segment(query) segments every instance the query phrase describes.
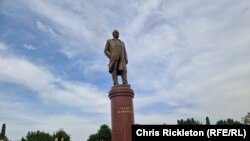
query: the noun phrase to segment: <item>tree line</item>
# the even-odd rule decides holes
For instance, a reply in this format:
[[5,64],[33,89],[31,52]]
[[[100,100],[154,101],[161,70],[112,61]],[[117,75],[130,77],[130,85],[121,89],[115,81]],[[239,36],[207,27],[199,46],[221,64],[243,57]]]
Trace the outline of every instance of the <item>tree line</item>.
[[[215,125],[250,125],[250,111],[248,114],[243,117],[242,117],[241,121],[238,121],[231,118],[223,119],[220,120],[215,123]],[[206,123],[204,124],[198,120],[196,120],[193,118],[188,118],[184,120],[184,119],[177,120],[177,125],[211,125],[210,122],[209,117],[206,117],[205,119]]]
[[[43,131],[38,131],[40,130],[34,131],[29,131],[26,136],[21,138],[19,141],[70,141],[71,139],[69,134],[67,133],[62,129],[59,130],[52,134],[52,135]],[[2,127],[0,135],[0,141],[10,141],[5,134],[6,132],[6,124],[3,124]]]
[[[29,131],[26,136],[21,138],[20,140],[23,141],[70,141],[71,139],[69,134],[67,133],[62,129],[60,129],[60,130],[51,135],[52,134],[47,133],[43,131]],[[109,126],[105,124],[102,124],[99,129],[96,133],[89,135],[89,138],[86,140],[89,141],[111,141],[111,130]],[[232,118],[222,119],[216,122],[215,124],[218,125],[250,125],[250,111],[249,113],[241,119],[241,122],[233,119]],[[177,120],[177,125],[211,125],[209,118],[210,117],[206,117],[205,119],[205,123],[204,124],[198,120],[193,119],[195,118],[190,118]],[[0,141],[10,141],[6,135],[6,124],[2,124],[2,127],[0,135]]]
[[51,135],[48,133],[41,131],[37,130],[39,131],[29,131],[24,139],[24,136],[23,138],[22,136],[21,141],[70,141],[70,135],[67,133],[62,129],[60,129],[60,130]]

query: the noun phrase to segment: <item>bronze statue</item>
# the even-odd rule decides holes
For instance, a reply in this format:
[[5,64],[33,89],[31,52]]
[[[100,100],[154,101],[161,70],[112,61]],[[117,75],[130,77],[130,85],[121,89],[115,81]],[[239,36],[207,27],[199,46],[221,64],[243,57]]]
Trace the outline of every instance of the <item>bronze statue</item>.
[[105,55],[109,58],[109,62],[108,67],[109,65],[109,71],[112,75],[112,78],[115,86],[116,84],[117,86],[118,82],[117,75],[121,75],[123,84],[128,84],[127,79],[127,70],[126,65],[128,62],[127,55],[124,42],[119,39],[119,34],[118,30],[114,30],[112,34],[113,34],[113,39],[108,39],[106,43],[104,51]]

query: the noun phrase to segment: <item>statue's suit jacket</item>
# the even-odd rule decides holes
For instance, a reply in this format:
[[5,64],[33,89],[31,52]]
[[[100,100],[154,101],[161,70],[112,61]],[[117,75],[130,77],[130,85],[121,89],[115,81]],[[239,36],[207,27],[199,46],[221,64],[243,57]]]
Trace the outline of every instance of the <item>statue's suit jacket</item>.
[[[109,72],[112,73],[113,70],[116,69],[118,75],[121,75],[121,71],[127,71],[126,65],[128,62],[127,55],[124,42],[121,41],[121,40],[114,38],[115,39],[111,39],[107,40],[104,51],[105,55],[109,58],[109,65],[108,63],[109,68]],[[114,68],[115,61],[118,61],[118,67],[116,68]]]

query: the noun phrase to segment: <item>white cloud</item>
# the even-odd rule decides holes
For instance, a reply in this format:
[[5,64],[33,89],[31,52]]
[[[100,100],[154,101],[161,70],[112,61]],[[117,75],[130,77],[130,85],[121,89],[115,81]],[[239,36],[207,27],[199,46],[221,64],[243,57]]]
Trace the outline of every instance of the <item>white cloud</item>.
[[35,50],[37,49],[33,46],[29,44],[24,44],[23,47],[29,50]]
[[4,56],[0,58],[0,67],[2,68],[0,71],[0,80],[9,82],[14,83],[25,86],[31,90],[37,93],[37,94],[45,99],[72,106],[75,106],[85,111],[91,112],[95,108],[94,112],[103,112],[107,111],[107,103],[105,98],[103,92],[99,90],[92,85],[84,83],[80,83],[63,80],[53,75],[49,70],[44,67],[35,64],[23,58],[19,58],[12,56]]
[[[61,50],[64,54],[71,58],[75,57],[76,55],[80,55],[81,53],[85,53],[86,49],[94,48],[100,46],[100,40],[89,40],[92,39],[100,39],[103,30],[102,26],[102,22],[101,22],[99,17],[91,15],[85,14],[88,13],[96,14],[93,9],[91,2],[89,5],[87,1],[82,2],[78,1],[79,5],[87,6],[83,8],[84,15],[74,8],[75,2],[69,2],[66,4],[72,6],[70,9],[65,8],[65,3],[57,1],[26,1],[24,4],[36,13],[42,15],[48,19],[48,21],[53,23],[53,28],[39,21],[37,23],[38,28],[49,33],[54,36],[57,35],[54,29],[59,32],[60,32],[60,36],[58,38],[61,42],[62,47]],[[93,45],[87,46],[86,44],[90,43]]]
[[[108,118],[109,108],[108,99],[105,94],[94,86],[89,84],[64,80],[62,80],[53,74],[46,68],[40,65],[33,63],[25,58],[17,57],[12,54],[6,53],[0,57],[0,67],[2,68],[0,71],[0,79],[1,83],[8,82],[17,85],[21,85],[34,92],[33,94],[38,94],[34,97],[40,97],[45,102],[49,104],[60,104],[72,107],[76,109],[81,113],[83,112],[90,113],[93,115],[102,115]],[[44,131],[52,133],[60,128],[64,128],[71,135],[73,140],[78,140],[87,139],[89,135],[96,132],[101,124],[105,123],[107,119],[99,116],[96,117],[71,115],[67,112],[60,114],[53,113],[49,116],[42,111],[29,111],[30,107],[34,107],[31,101],[22,102],[19,98],[10,98],[4,91],[0,91],[0,98],[1,99],[0,105],[1,109],[0,113],[1,117],[8,125],[8,134],[13,140],[13,136],[17,140],[21,138],[21,136],[25,136],[28,131],[44,130]],[[1,44],[1,49],[8,48],[8,45]],[[24,129],[26,130],[19,130]]]
[[[142,31],[143,28],[148,21],[147,21],[149,16],[155,11],[156,11],[158,6],[160,2],[159,0],[155,0],[153,1],[145,1],[133,2],[132,4],[137,6],[136,8],[132,9],[134,13],[136,13],[133,18],[131,22],[130,23],[129,22],[127,27],[125,27],[125,31],[129,33],[130,35],[135,36],[139,33],[138,32]],[[131,10],[130,12],[132,12]]]
[[[215,15],[212,14],[224,8],[223,2],[216,4],[208,2],[203,11],[201,2],[187,1],[185,3],[179,2],[174,2],[171,4],[161,5],[162,11],[158,11],[159,15],[162,19],[163,23],[159,23],[143,34],[142,34],[131,44],[133,48],[129,50],[130,61],[129,74],[134,87],[140,91],[136,98],[138,103],[135,106],[142,108],[153,103],[164,103],[172,105],[180,105],[175,112],[178,112],[186,117],[192,113],[194,117],[205,118],[206,115],[217,120],[229,117],[239,120],[248,110],[249,105],[246,99],[250,98],[246,95],[250,90],[247,85],[249,84],[249,74],[250,64],[248,63],[250,50],[249,45],[250,28],[244,24],[250,20],[249,16],[246,16],[245,4],[234,4],[234,8],[221,11]],[[182,104],[192,105],[183,110]],[[172,18],[178,21],[167,21]],[[193,7],[201,7],[198,10]],[[233,13],[227,16],[227,12]],[[173,11],[168,14],[168,10]],[[231,5],[229,2],[225,5]],[[240,14],[244,11],[243,15]]]
[[46,25],[40,21],[36,21],[37,28],[42,31],[48,33],[53,37],[56,37],[57,35],[57,34],[50,26]]
[[5,45],[6,44],[0,43],[0,50],[1,52],[5,52],[7,49]]

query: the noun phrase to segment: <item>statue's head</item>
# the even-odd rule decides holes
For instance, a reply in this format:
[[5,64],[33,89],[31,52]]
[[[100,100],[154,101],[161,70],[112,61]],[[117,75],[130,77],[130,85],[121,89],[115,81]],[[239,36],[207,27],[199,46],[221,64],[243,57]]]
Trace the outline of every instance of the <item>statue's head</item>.
[[119,31],[118,30],[114,30],[113,33],[112,33],[114,38],[119,38]]

